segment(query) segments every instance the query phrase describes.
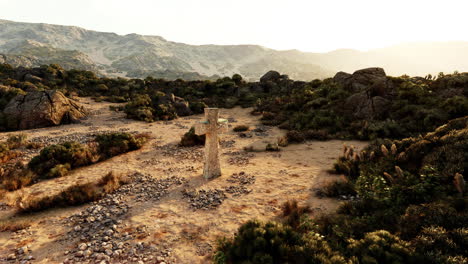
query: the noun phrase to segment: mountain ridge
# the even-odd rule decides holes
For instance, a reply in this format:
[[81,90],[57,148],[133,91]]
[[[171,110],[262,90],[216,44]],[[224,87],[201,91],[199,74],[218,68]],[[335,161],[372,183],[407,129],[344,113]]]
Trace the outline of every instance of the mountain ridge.
[[267,71],[276,70],[298,80],[309,80],[330,77],[339,71],[353,72],[358,69],[369,67],[383,67],[390,75],[400,75],[404,74],[417,75],[435,74],[439,72],[468,71],[468,42],[405,43],[384,48],[362,51],[351,49],[340,49],[325,53],[303,52],[295,49],[289,50],[275,50],[263,46],[250,44],[234,45],[216,45],[212,44],[194,45],[170,41],[160,36],[133,34],[120,35],[112,32],[101,32],[74,26],[67,26],[44,23],[26,23],[0,19],[0,53],[3,57],[16,58],[16,66],[38,66],[44,64],[57,63],[68,69],[73,68],[95,71],[103,75],[114,77],[144,78],[150,75],[157,78],[172,78],[176,76],[193,76],[193,78],[212,79],[221,76],[229,76],[238,73],[248,80],[256,80]]

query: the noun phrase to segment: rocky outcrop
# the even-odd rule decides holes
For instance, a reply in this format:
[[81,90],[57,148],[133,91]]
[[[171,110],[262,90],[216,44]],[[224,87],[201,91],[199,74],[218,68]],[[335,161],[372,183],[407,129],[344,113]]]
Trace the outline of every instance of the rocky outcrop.
[[36,91],[28,93],[24,95],[18,95],[11,100],[6,106],[3,112],[6,120],[6,130],[20,130],[51,126],[76,122],[87,116],[85,109],[74,100],[68,98],[60,92],[55,90],[50,90],[46,91]]
[[346,89],[354,93],[358,93],[363,91],[367,91],[373,96],[383,96],[387,94],[392,92],[393,88],[393,84],[387,77],[384,70],[381,68],[367,68],[356,71],[352,74],[348,74],[343,72],[338,72],[333,78],[334,81],[342,85]]
[[345,102],[343,109],[346,112],[350,113],[360,119],[372,119],[378,117],[382,117],[385,113],[387,106],[390,102],[393,91],[393,84],[391,80],[387,78],[385,71],[381,68],[368,68],[366,69],[359,70],[351,74],[342,72],[338,72],[333,78],[334,81],[339,84],[345,89],[353,93]]
[[372,97],[365,92],[360,92],[349,97],[345,102],[344,109],[350,113],[356,118],[361,119],[372,119],[380,117],[381,118],[386,113],[390,100],[380,96],[376,96]]

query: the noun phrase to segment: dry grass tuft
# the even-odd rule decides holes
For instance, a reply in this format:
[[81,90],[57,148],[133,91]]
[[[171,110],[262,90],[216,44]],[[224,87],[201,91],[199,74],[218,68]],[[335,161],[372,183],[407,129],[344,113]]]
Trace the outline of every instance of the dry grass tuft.
[[57,207],[75,206],[89,202],[99,200],[107,194],[115,191],[122,185],[128,182],[127,178],[115,175],[113,172],[110,172],[96,182],[90,182],[82,184],[78,184],[71,186],[64,190],[56,194],[35,199],[32,197],[20,197],[15,203],[20,212],[35,212]]
[[298,200],[287,200],[282,206],[282,212],[281,216],[285,218],[286,225],[287,224],[291,226],[291,227],[296,228],[300,225],[300,220],[303,215],[311,212],[311,210],[309,206],[308,205],[304,206],[300,206],[297,201]]
[[0,232],[8,232],[6,231],[14,232],[27,228],[32,225],[27,221],[23,220],[21,221],[9,219],[10,220],[1,220],[0,223]]

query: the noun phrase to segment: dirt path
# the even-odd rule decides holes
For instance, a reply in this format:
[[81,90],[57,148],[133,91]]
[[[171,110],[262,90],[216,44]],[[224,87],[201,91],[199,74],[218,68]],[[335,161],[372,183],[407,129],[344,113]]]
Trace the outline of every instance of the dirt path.
[[[253,218],[268,220],[276,219],[282,203],[290,199],[296,199],[307,203],[317,212],[334,210],[338,204],[336,200],[316,198],[312,189],[335,177],[326,173],[341,152],[344,143],[361,148],[367,143],[335,140],[324,142],[310,142],[285,147],[279,152],[259,152],[248,154],[242,151],[243,147],[259,140],[268,139],[275,139],[285,133],[276,128],[268,128],[266,132],[251,132],[252,138],[242,138],[231,130],[223,136],[221,162],[223,170],[223,177],[208,181],[201,177],[203,148],[179,148],[175,146],[181,137],[202,115],[188,117],[168,122],[147,123],[124,119],[122,113],[117,113],[109,110],[110,103],[95,103],[86,98],[80,100],[93,111],[94,115],[80,124],[76,124],[25,131],[30,139],[47,137],[64,138],[83,138],[84,135],[101,131],[130,131],[147,132],[151,134],[151,140],[140,150],[119,156],[98,164],[76,170],[66,177],[44,181],[19,191],[15,195],[50,195],[78,182],[91,181],[111,171],[126,174],[142,173],[160,179],[174,176],[183,178],[188,182],[173,188],[158,201],[142,201],[132,198],[126,200],[130,208],[122,224],[130,229],[144,226],[146,235],[139,237],[138,241],[171,248],[171,258],[173,263],[210,263],[209,256],[218,236],[232,235],[241,223]],[[0,234],[0,256],[8,255],[20,246],[28,244],[35,259],[32,263],[60,263],[65,259],[64,252],[75,248],[79,242],[75,239],[64,239],[72,227],[63,224],[63,220],[71,215],[81,212],[90,205],[77,207],[49,210],[41,213],[23,217],[31,220],[33,224],[31,228],[18,233],[4,232]],[[223,189],[236,184],[227,181],[231,175],[242,172],[255,178],[255,182],[244,186],[250,193],[237,196],[226,194],[227,198],[218,208],[210,210],[194,210],[187,198],[182,194],[182,190],[202,189],[206,190]],[[246,124],[252,128],[261,127],[258,117],[249,115],[250,109],[235,108],[221,110],[221,117],[230,119],[231,125]],[[5,219],[12,215],[12,210],[0,211],[0,219]],[[0,138],[8,135],[0,134]]]

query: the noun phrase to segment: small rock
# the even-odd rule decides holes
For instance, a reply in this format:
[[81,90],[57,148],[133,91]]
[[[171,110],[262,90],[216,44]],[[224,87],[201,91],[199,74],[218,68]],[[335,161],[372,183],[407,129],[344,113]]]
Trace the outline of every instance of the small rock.
[[87,244],[85,243],[81,243],[78,247],[79,250],[82,251],[86,250],[87,248]]

